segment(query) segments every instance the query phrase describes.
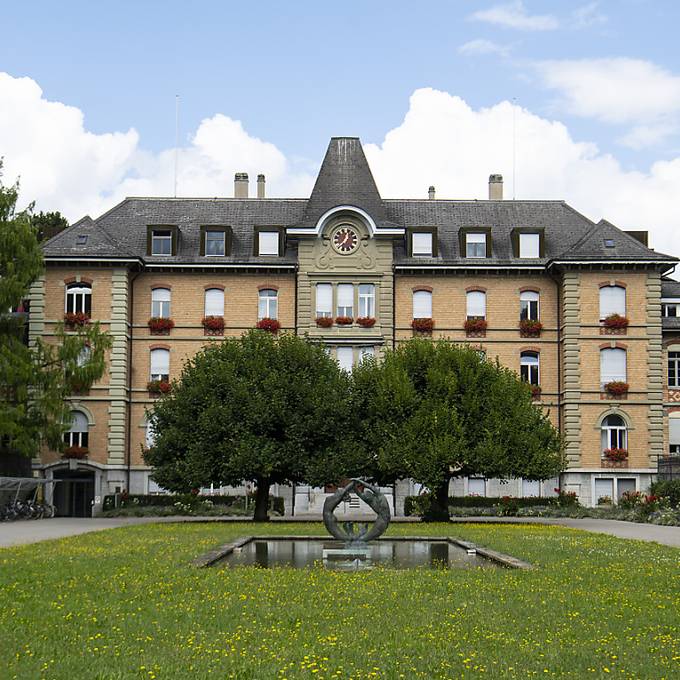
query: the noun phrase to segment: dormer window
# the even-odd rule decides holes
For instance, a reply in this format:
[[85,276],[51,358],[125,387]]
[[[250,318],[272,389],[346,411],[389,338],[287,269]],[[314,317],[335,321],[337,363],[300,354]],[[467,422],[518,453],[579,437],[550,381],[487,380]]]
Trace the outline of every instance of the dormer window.
[[436,228],[424,227],[409,229],[407,235],[407,245],[408,255],[414,257],[437,257],[437,237]]
[[281,255],[282,247],[281,231],[274,228],[256,228],[255,241],[255,254],[261,256],[277,256]]
[[205,252],[206,256],[225,256],[225,231],[211,231],[205,231]]
[[487,235],[484,233],[478,233],[470,232],[466,234],[466,258],[485,258],[487,250],[486,247],[486,239]]
[[168,225],[161,225],[157,226],[149,226],[147,234],[147,254],[154,256],[171,256],[176,254],[177,236],[176,226]]
[[511,237],[513,252],[514,257],[524,259],[538,259],[544,257],[544,229],[532,227],[520,227],[512,230]]
[[536,259],[540,257],[540,234],[536,233],[519,233],[519,257],[522,258]]

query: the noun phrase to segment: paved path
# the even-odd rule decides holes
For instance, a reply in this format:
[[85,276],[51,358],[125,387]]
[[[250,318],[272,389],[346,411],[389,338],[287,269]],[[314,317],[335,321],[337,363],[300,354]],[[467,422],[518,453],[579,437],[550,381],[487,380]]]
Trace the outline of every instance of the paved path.
[[[226,518],[203,518],[171,517],[157,518],[148,517],[144,518],[57,518],[45,520],[30,520],[0,523],[0,547],[27,544],[113,528],[132,525],[158,522],[191,521],[225,521]],[[514,518],[467,517],[463,518],[452,518],[452,523],[466,523],[471,522],[520,524],[527,523],[556,525],[599,533],[603,533],[622,538],[656,542],[673,547],[680,547],[680,527],[673,527],[634,523],[615,520],[557,518]],[[296,521],[320,521],[321,517],[310,516]],[[237,517],[227,521],[247,521],[247,518]],[[281,518],[276,521],[290,521],[291,518]]]

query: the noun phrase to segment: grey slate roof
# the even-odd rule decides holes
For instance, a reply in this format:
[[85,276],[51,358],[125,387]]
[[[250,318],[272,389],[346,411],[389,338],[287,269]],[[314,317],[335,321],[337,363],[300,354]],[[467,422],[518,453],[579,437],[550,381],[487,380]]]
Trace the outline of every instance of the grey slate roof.
[[680,282],[673,280],[669,278],[662,278],[661,283],[662,293],[661,298],[680,298]]

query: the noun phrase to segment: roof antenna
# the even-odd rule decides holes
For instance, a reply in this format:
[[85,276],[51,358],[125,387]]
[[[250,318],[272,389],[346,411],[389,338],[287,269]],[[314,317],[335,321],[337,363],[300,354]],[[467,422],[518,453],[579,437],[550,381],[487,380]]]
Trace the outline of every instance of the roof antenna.
[[516,200],[516,110],[517,98],[513,96],[512,103],[513,101],[512,112],[512,165],[513,187],[513,200]]
[[179,135],[179,96],[180,95],[176,94],[175,119],[175,143],[174,166],[174,197],[177,198],[178,172],[178,157]]

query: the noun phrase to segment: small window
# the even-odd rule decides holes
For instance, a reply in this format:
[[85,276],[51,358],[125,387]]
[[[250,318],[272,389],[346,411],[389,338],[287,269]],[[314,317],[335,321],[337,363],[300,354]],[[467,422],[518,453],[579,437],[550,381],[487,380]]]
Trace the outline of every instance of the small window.
[[414,232],[411,234],[412,242],[412,256],[424,256],[431,257],[433,254],[433,234],[430,232]]
[[601,387],[611,382],[626,382],[626,351],[621,348],[605,348],[600,351],[600,365],[601,373],[600,377]]
[[71,411],[72,421],[69,429],[64,435],[64,442],[66,446],[88,447],[89,425],[88,420],[84,413],[77,411]]
[[79,236],[78,234],[76,241],[76,245],[81,246],[86,245],[88,241],[88,235],[86,234],[80,234]]
[[336,350],[336,359],[338,363],[340,368],[345,371],[350,372],[353,367],[353,358],[354,354],[353,347],[349,346],[339,346]]
[[529,351],[521,352],[520,359],[520,375],[522,379],[531,385],[540,385],[539,359],[539,355],[537,352]]
[[668,386],[675,389],[680,388],[680,351],[668,351]]
[[665,318],[677,318],[678,314],[678,303],[662,303],[662,316]]
[[488,236],[484,233],[466,233],[466,258],[485,258],[487,253],[486,238]]
[[337,287],[337,317],[353,317],[354,285],[350,284],[339,284]]
[[262,320],[264,318],[277,319],[278,315],[278,291],[271,289],[264,289],[259,291],[258,308],[258,320]]
[[528,320],[539,321],[539,294],[534,291],[523,291],[520,295],[520,320]]
[[424,291],[414,291],[413,296],[413,318],[418,319],[423,318],[428,319],[432,319],[432,293],[429,291]]
[[536,233],[519,233],[519,257],[522,258],[536,259],[540,257],[540,234]]
[[279,248],[280,236],[278,231],[258,231],[258,255],[264,255],[279,256]]
[[486,319],[486,294],[481,291],[471,291],[466,294],[466,314],[468,320],[475,319]]
[[225,246],[226,242],[226,236],[224,231],[206,230],[205,233],[205,256],[224,256],[226,250]]
[[613,314],[617,314],[622,316],[626,316],[626,290],[623,286],[604,286],[600,288],[600,318],[602,321]]
[[204,310],[205,316],[224,316],[224,291],[221,289],[215,288],[211,288],[205,290],[205,308]]
[[67,286],[66,293],[65,309],[66,313],[83,313],[89,316],[91,315],[91,302],[92,292],[90,284],[80,283],[72,283]]
[[624,420],[621,416],[612,414],[603,419],[601,429],[601,445],[603,450],[614,448],[627,449],[627,428]]
[[152,303],[151,316],[158,318],[170,318],[170,312],[171,290],[164,288],[156,288],[152,290]]
[[359,317],[367,317],[371,318],[375,317],[375,286],[372,284],[359,284]]
[[151,233],[151,255],[172,255],[172,231],[168,229],[154,229]]
[[150,351],[150,380],[155,381],[168,381],[169,379],[170,351],[163,348],[155,348]]
[[333,305],[332,304],[332,284],[328,283],[320,283],[316,285],[316,317],[331,317]]
[[607,248],[611,248],[615,247],[615,241],[612,239],[604,239],[604,246]]

